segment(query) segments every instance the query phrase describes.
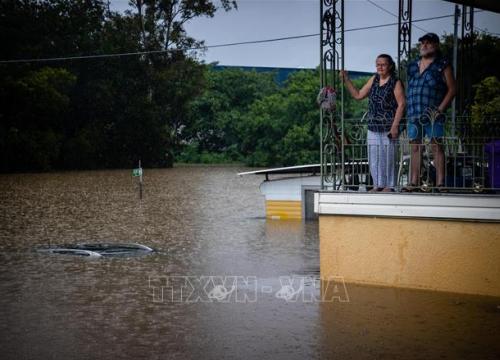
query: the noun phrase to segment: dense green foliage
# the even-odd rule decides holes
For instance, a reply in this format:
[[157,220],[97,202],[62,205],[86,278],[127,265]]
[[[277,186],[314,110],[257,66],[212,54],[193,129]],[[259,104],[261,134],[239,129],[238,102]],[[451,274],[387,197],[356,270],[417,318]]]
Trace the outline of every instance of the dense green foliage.
[[[124,14],[109,11],[106,0],[73,1],[69,0],[22,1],[6,0],[0,3],[0,30],[3,34],[3,59],[23,59],[135,52],[149,50],[162,50],[162,54],[155,54],[43,62],[9,63],[0,65],[0,171],[22,171],[87,168],[133,167],[140,158],[145,166],[167,166],[172,165],[174,149],[179,143],[180,129],[187,124],[189,102],[201,92],[204,86],[205,67],[196,60],[196,54],[187,49],[204,44],[186,35],[183,24],[195,16],[213,16],[217,9],[211,0],[191,0],[131,1],[132,9]],[[221,4],[227,11],[236,5],[232,1],[222,0]]]
[[180,154],[175,160],[186,162],[242,162],[239,145],[241,141],[240,127],[243,116],[248,112],[251,105],[257,100],[274,93],[278,90],[273,73],[261,73],[245,71],[237,69],[227,69],[220,71],[213,70],[209,67],[206,74],[206,88],[202,95],[198,97],[192,102],[187,115],[191,120],[187,126],[182,130],[181,136],[183,143]]
[[[175,160],[186,162],[242,162],[250,166],[293,165],[319,162],[319,112],[316,102],[319,80],[319,71],[304,70],[291,74],[283,86],[278,88],[273,79],[274,73],[258,73],[232,69],[220,71],[209,71],[207,75],[207,87],[204,93],[192,104],[191,115],[194,119],[183,131],[184,145]],[[366,110],[366,101],[358,102],[349,97],[346,91],[346,117],[360,118]],[[360,79],[353,81],[360,88],[368,79]]]
[[486,78],[477,85],[474,102],[472,106],[472,137],[483,137],[486,135],[491,138],[498,138],[500,135],[500,82],[497,77],[492,76]]

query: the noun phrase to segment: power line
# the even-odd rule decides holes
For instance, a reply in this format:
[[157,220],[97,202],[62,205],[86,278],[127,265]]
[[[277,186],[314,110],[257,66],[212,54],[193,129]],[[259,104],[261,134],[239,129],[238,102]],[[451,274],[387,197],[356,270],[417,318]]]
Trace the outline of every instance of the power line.
[[[394,23],[390,23],[378,25],[369,26],[356,28],[349,29],[344,31],[345,32],[356,31],[363,30],[367,30],[377,28],[392,26],[394,26],[400,24],[396,22]],[[417,22],[421,22],[433,20],[447,18],[455,16],[453,15],[441,15],[443,16],[439,16],[427,18],[412,20],[412,23]]]
[[20,63],[43,62],[49,62],[70,60],[91,59],[105,58],[116,57],[120,57],[149,54],[162,53],[166,52],[166,50],[158,50],[156,51],[129,52],[125,53],[104,54],[90,55],[75,56],[63,57],[41,58],[25,59],[1,60],[0,63],[4,64],[15,63]]
[[[255,44],[272,42],[288,40],[312,37],[319,36],[319,33],[315,33],[317,34],[313,34],[301,35],[293,36],[277,38],[250,41],[240,42],[231,43],[215,45],[208,46],[204,47],[205,48],[215,48],[232,46],[250,44]],[[191,48],[193,49],[187,49],[190,50],[196,50],[196,48]],[[199,48],[199,49],[203,49],[204,48]]]
[[[151,51],[144,51],[120,53],[73,56],[60,57],[44,58],[20,59],[4,60],[0,60],[0,64],[30,63],[45,62],[50,62],[72,60],[94,59],[133,56],[151,54],[159,54],[166,53],[170,50],[153,50]],[[206,49],[226,47],[242,45],[258,44],[289,40],[312,37],[316,37],[320,35],[318,32],[314,34],[310,34],[284,37],[259,40],[247,41],[213,45],[194,47],[186,49],[186,51],[202,50]],[[380,28],[398,25],[398,23],[388,23],[386,24],[382,24],[348,29],[343,32],[350,32]],[[444,16],[439,16],[413,20],[412,22],[420,22],[446,18],[452,17],[455,15],[442,15]]]
[[[171,50],[155,50],[151,51],[144,51],[121,53],[107,54],[87,55],[77,56],[61,57],[30,59],[0,60],[0,63],[18,63],[41,62],[49,62],[69,60],[75,60],[99,58],[121,57],[141,55],[152,54],[159,54],[166,53]],[[230,43],[205,46],[194,47],[186,49],[186,51],[201,50],[212,48],[229,47],[238,45],[255,44],[295,39],[320,36],[317,34],[309,34],[307,35],[301,35],[269,39],[239,42]]]
[[[392,12],[388,10],[371,0],[366,0],[367,2],[385,12],[397,18],[399,18],[399,16]],[[424,33],[428,33],[429,31],[412,23],[412,26],[424,32]]]

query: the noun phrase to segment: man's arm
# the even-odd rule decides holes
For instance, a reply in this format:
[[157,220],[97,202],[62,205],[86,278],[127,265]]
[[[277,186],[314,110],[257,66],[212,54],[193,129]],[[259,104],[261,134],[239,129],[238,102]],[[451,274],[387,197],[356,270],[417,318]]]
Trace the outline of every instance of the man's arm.
[[445,80],[448,90],[444,98],[438,108],[439,113],[440,112],[444,112],[450,104],[456,94],[456,83],[453,74],[451,66],[447,66],[444,71],[444,76]]

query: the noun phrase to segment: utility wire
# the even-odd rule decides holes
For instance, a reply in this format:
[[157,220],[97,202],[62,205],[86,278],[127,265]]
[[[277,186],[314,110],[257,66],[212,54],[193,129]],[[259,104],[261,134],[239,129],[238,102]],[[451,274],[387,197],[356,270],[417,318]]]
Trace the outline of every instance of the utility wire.
[[[119,57],[133,56],[151,54],[159,54],[166,53],[170,50],[154,50],[152,51],[144,51],[120,53],[108,54],[87,55],[75,56],[44,58],[20,59],[4,60],[0,60],[0,64],[32,63],[61,61],[72,60],[93,59]],[[186,49],[186,51],[201,50],[213,48],[217,48],[243,45],[267,43],[281,41],[312,37],[316,37],[320,35],[318,32],[314,34],[310,34],[284,37],[268,39],[248,41],[204,46],[194,47]],[[350,32],[373,29],[398,25],[398,23],[389,23],[385,24],[361,27],[344,30],[344,32]],[[453,14],[413,20],[412,22],[421,22],[452,17],[454,16]]]
[[[91,59],[96,58],[100,58],[121,57],[138,55],[155,54],[163,54],[171,50],[154,50],[152,51],[144,51],[121,53],[77,56],[45,58],[0,60],[0,64],[4,63],[18,63],[41,62],[47,62],[69,60]],[[202,50],[212,48],[228,47],[232,46],[241,45],[265,43],[287,40],[320,36],[317,32],[316,34],[310,34],[276,38],[260,40],[249,41],[203,46],[189,48],[185,51]]]
[[[399,16],[383,7],[371,0],[366,0],[367,2],[385,12],[397,18],[399,18]],[[424,32],[425,33],[429,33],[429,31],[412,23],[412,26]]]
[[[372,29],[377,28],[392,26],[400,24],[397,22],[394,23],[390,23],[378,25],[369,26],[356,28],[349,29],[344,31],[345,32],[355,31]],[[433,20],[447,18],[455,16],[453,15],[441,15],[443,16],[439,16],[427,18],[412,20],[412,23],[417,22],[421,22]]]

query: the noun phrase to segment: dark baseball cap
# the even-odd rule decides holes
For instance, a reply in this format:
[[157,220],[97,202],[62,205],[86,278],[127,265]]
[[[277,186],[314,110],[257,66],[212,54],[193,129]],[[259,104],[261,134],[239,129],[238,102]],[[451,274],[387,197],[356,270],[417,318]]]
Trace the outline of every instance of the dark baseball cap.
[[427,33],[418,39],[419,42],[421,42],[425,40],[427,40],[433,43],[439,43],[439,37],[434,33]]

